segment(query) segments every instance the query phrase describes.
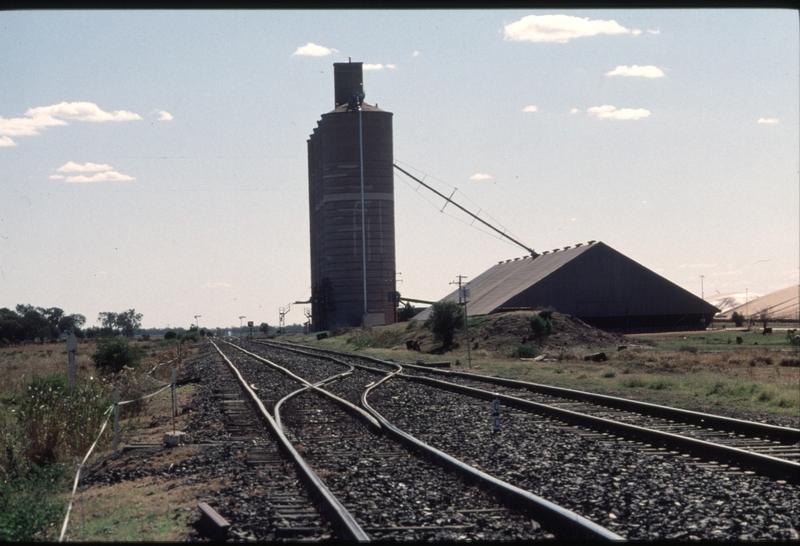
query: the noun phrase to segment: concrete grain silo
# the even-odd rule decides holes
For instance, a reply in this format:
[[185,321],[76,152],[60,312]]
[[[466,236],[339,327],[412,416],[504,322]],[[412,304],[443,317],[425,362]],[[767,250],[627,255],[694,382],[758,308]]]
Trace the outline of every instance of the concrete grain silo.
[[312,327],[315,332],[336,327],[389,324],[396,321],[395,286],[395,258],[392,114],[363,102],[362,63],[334,63],[335,108],[322,116],[308,141],[308,151],[312,310]]

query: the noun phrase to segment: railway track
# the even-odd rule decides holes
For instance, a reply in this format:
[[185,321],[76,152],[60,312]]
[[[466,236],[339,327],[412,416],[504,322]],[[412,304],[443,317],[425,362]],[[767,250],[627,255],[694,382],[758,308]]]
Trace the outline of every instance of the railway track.
[[[800,430],[673,408],[591,393],[525,382],[404,364],[404,375],[444,388],[456,389],[483,398],[499,398],[505,406],[516,407],[603,432],[616,434],[637,441],[690,453],[696,456],[753,470],[778,479],[800,483]],[[382,367],[387,364],[374,359],[336,353],[343,361],[361,365]]]
[[[723,459],[658,444],[662,441],[639,440],[630,431],[620,432],[606,416],[593,418],[605,423],[594,430],[564,418],[563,407],[553,414],[532,410],[530,385],[515,385],[512,393],[499,394],[497,384],[488,389],[480,377],[458,377],[459,381],[473,382],[472,386],[449,387],[429,378],[470,374],[445,374],[413,368],[413,378],[404,365],[403,372],[370,395],[368,403],[399,428],[478,469],[570,509],[630,539],[670,538],[796,538],[800,523],[794,509],[800,501],[796,485],[786,483],[785,468],[770,479]],[[365,385],[398,364],[372,361],[366,364],[361,357],[326,354],[325,358],[335,358],[362,367]],[[503,399],[502,432],[492,432],[490,406],[493,396]],[[741,435],[714,434],[735,439],[741,452]],[[664,438],[675,437],[676,424],[666,423],[673,429]],[[769,445],[785,445],[787,440],[769,440]],[[575,400],[560,399],[562,404],[575,404]],[[786,432],[790,442],[794,428]],[[466,397],[461,388],[472,389]],[[734,419],[723,424],[731,427]],[[518,398],[523,402],[508,404]]]
[[[622,539],[616,535],[578,516],[524,492],[521,499],[488,494],[474,483],[484,481],[480,476],[472,475],[469,483],[428,460],[430,454],[416,455],[401,443],[376,433],[383,428],[374,419],[340,397],[318,395],[328,393],[319,388],[325,383],[354,385],[349,391],[363,392],[363,372],[354,373],[351,367],[337,363],[338,373],[332,373],[329,366],[315,358],[309,373],[309,359],[294,359],[293,366],[280,367],[284,374],[303,383],[274,404],[276,430],[286,438],[323,484],[306,483],[315,487],[322,485],[328,494],[339,500],[352,515],[363,535],[349,537],[357,539],[426,540],[538,539],[551,537]],[[236,359],[242,383],[249,386],[252,395],[267,391],[284,393],[287,389],[274,384],[265,389],[267,368],[279,369],[275,364],[244,351],[237,355],[230,344],[220,352],[232,368]],[[531,512],[544,517],[540,523],[531,519]],[[487,487],[503,489],[505,484],[490,483]],[[417,444],[414,451],[426,451],[424,444]]]

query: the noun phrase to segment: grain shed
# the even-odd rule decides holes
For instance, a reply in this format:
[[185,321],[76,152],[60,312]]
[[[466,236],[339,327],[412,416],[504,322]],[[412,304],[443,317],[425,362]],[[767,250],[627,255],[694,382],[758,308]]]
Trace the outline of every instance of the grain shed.
[[[510,310],[551,308],[562,313],[573,315],[591,325],[605,330],[630,332],[704,329],[719,310],[714,306],[620,253],[602,242],[587,243],[545,252],[535,258],[530,256],[500,262],[469,282],[468,312],[470,316],[483,315]],[[425,320],[430,312],[430,308],[415,316],[415,320]],[[457,289],[442,300],[458,301]]]
[[396,321],[395,282],[395,255],[392,114],[364,102],[362,62],[334,63],[335,108],[322,116],[307,143],[308,151],[312,305],[312,330],[321,331],[336,327],[389,324]]

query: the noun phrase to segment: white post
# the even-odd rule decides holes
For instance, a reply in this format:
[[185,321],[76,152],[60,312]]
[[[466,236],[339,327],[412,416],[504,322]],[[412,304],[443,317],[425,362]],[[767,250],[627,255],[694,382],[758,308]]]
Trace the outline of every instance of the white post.
[[176,430],[175,423],[175,418],[177,414],[177,408],[178,408],[177,404],[176,381],[176,373],[175,368],[176,367],[172,366],[172,399],[173,405],[172,403],[173,409],[172,413],[173,419],[173,432],[177,431]]
[[119,386],[117,385],[114,392],[114,429],[113,452],[113,458],[117,460],[118,454],[119,426]]

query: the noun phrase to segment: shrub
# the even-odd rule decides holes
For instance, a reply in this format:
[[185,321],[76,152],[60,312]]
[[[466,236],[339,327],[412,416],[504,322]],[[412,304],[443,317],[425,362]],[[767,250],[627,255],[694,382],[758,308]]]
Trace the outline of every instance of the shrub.
[[533,358],[537,356],[538,352],[536,348],[530,345],[526,344],[517,344],[517,346],[510,350],[508,354],[508,358]]
[[173,330],[167,330],[164,334],[164,339],[166,340],[173,339],[177,338],[177,333]]
[[196,330],[191,330],[183,334],[180,338],[181,341],[192,342],[201,342],[201,336],[199,332],[195,329]]
[[124,367],[137,368],[144,354],[144,350],[137,346],[131,345],[123,338],[104,338],[98,339],[96,352],[90,356],[99,371],[103,373],[119,373]]
[[45,376],[36,376],[27,388],[24,395],[20,401],[17,424],[24,437],[26,457],[37,464],[55,463],[71,454],[78,454],[87,449],[93,441],[104,419],[104,412],[110,406],[110,401],[97,381],[76,388],[72,396],[69,396],[66,379],[58,373]]
[[431,314],[424,325],[433,333],[436,340],[442,343],[445,348],[452,347],[456,330],[464,327],[464,311],[461,305],[452,301],[441,301],[433,304]]
[[540,340],[545,337],[551,335],[553,331],[553,327],[547,311],[543,311],[530,317],[530,326],[535,338]]
[[616,374],[614,371],[606,371],[602,373],[602,377],[605,378],[614,378]]
[[12,473],[4,480],[0,480],[0,542],[18,541],[23,542],[54,540],[58,537],[51,535],[59,529],[58,524],[64,514],[64,502],[59,490],[64,477],[63,468],[58,466],[41,467],[34,465],[24,474]]
[[744,323],[744,316],[738,312],[734,312],[731,317],[731,318],[734,322],[736,327],[742,327]]

